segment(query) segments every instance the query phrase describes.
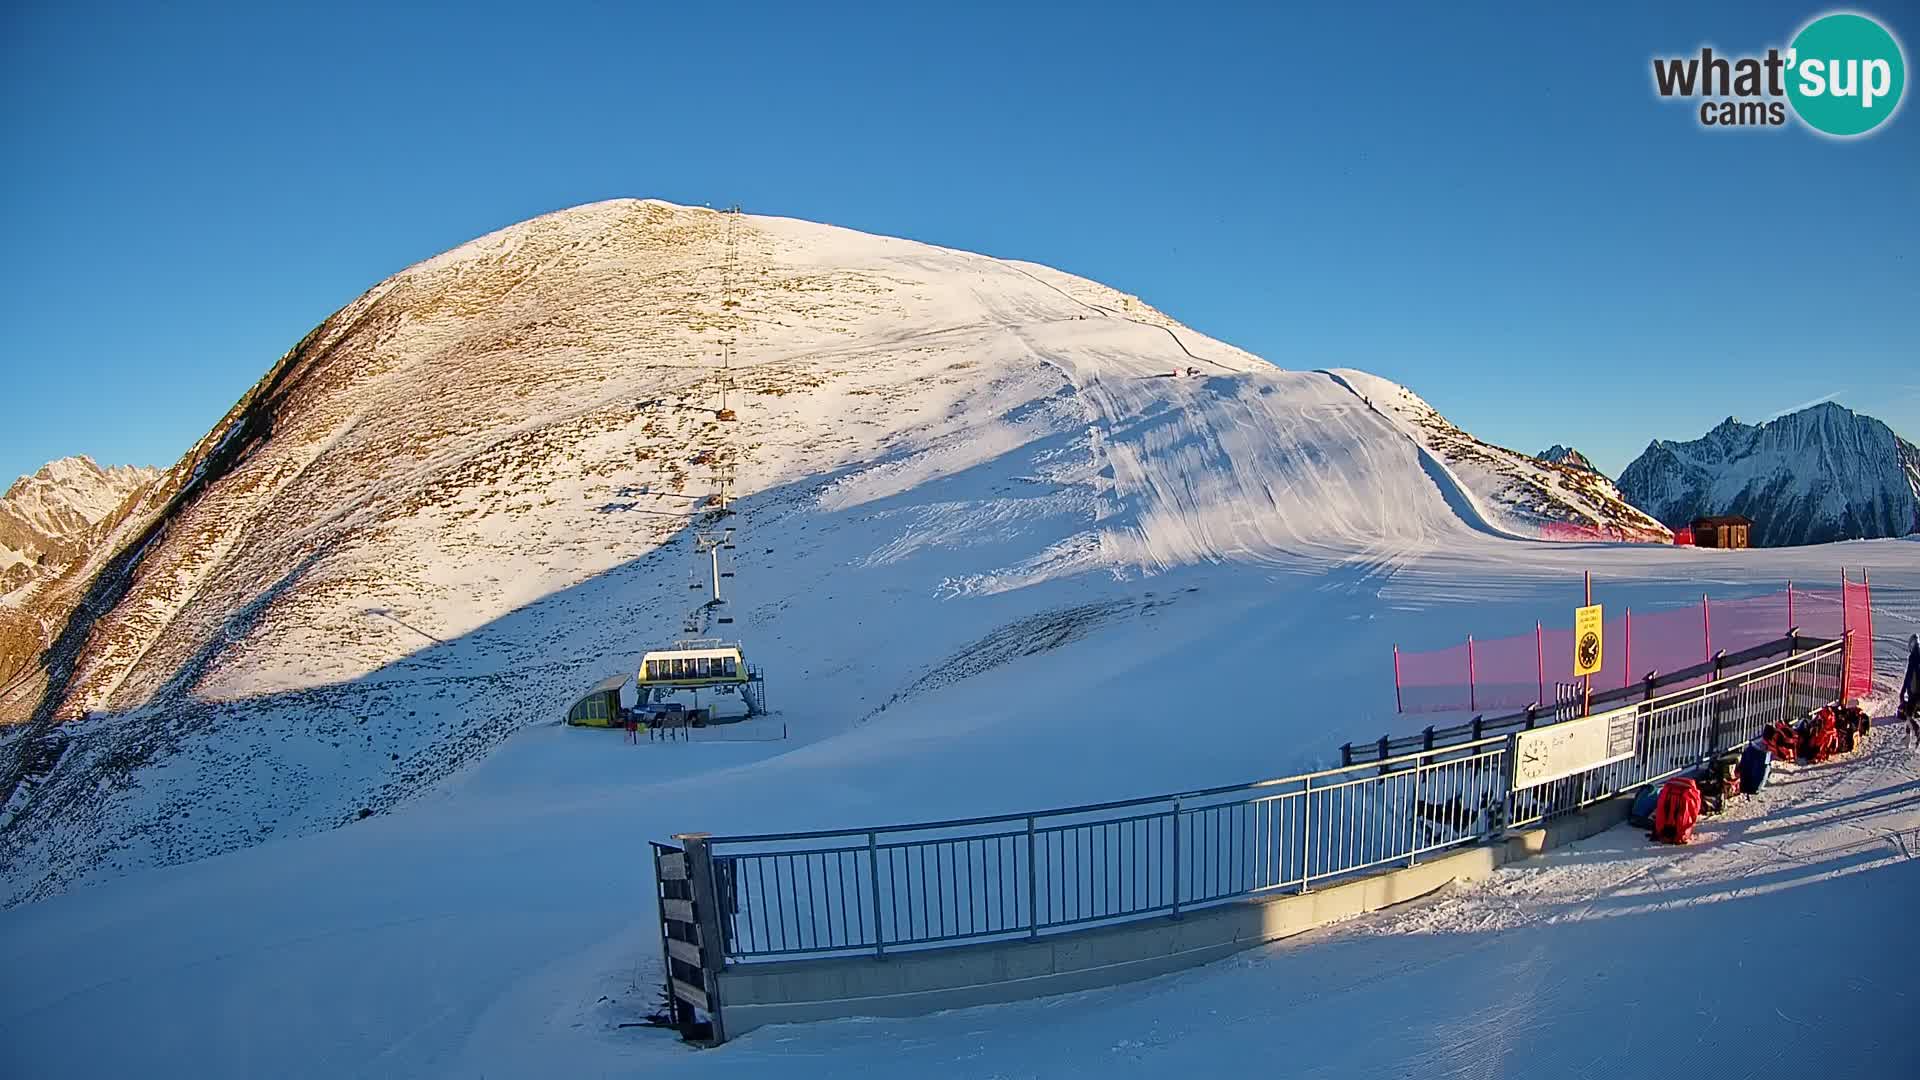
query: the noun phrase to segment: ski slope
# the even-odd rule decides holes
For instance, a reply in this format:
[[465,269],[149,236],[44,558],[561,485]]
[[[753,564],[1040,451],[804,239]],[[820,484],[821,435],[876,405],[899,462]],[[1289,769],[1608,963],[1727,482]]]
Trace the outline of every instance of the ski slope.
[[[1503,558],[1443,551],[1405,559],[1391,575],[1295,575],[1202,565],[1130,584],[1136,602],[1075,640],[906,697],[866,721],[811,742],[627,746],[616,733],[532,727],[428,797],[351,826],[120,878],[0,913],[0,1034],[19,1074],[252,1076],[843,1075],[1212,1075],[1285,1058],[1304,1075],[1615,1072],[1671,1060],[1788,1077],[1820,1061],[1832,1075],[1897,1075],[1912,1058],[1899,1033],[1913,931],[1916,760],[1885,721],[1863,759],[1780,771],[1766,796],[1706,825],[1695,848],[1657,850],[1622,828],[1476,887],[1186,973],[1114,990],[922,1018],[761,1029],[714,1052],[691,1052],[661,1031],[618,1027],[651,1006],[659,965],[643,842],[678,831],[827,827],[1068,803],[1282,773],[1350,736],[1380,675],[1376,628],[1433,576],[1453,581],[1462,600],[1422,603],[1419,622],[1458,630],[1482,615],[1471,593],[1544,612],[1570,605],[1575,588],[1558,545],[1503,544]],[[1759,584],[1816,577],[1837,558],[1871,569],[1880,605],[1884,679],[1896,641],[1920,616],[1920,547],[1882,541],[1689,561],[1681,572]],[[1599,545],[1584,552],[1605,599],[1670,589],[1679,551]],[[1310,655],[1312,671],[1239,685],[1166,671],[1165,656],[1181,653],[1243,663]],[[1762,946],[1767,926],[1802,926],[1812,911],[1841,920],[1818,948]],[[1652,1007],[1649,980],[1675,968],[1697,975],[1688,1012]],[[1170,730],[1160,704],[1176,700],[1207,721]],[[113,1016],[116,1038],[99,1038],[99,1016]]]

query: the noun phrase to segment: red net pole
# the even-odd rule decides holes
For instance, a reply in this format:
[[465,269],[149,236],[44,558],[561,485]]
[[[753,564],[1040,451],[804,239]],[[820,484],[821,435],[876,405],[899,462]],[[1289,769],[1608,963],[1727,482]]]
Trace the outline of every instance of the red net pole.
[[1544,655],[1543,632],[1541,623],[1536,621],[1536,646],[1538,681],[1538,696],[1535,701],[1540,704],[1546,704],[1546,699],[1544,689]]
[[1625,611],[1625,658],[1622,669],[1623,679],[1622,686],[1625,687],[1630,684],[1632,668],[1632,630],[1631,607]]
[[1403,713],[1404,709],[1402,700],[1400,655],[1396,643],[1393,647],[1393,657],[1396,699],[1396,713]]
[[1470,704],[1470,710],[1477,709],[1475,681],[1474,639],[1470,634],[1467,640],[1467,650]]
[[1861,696],[1871,693],[1871,677],[1873,666],[1874,632],[1870,571],[1863,566],[1863,581],[1866,631],[1863,645],[1865,661],[1863,665],[1865,675],[1861,690]]
[[1849,583],[1843,566],[1842,571],[1842,587],[1840,593],[1842,616],[1843,662],[1842,699],[1849,697],[1852,688],[1853,656],[1854,641],[1851,635],[1851,604],[1849,600]]
[[1702,609],[1703,613],[1703,643],[1705,648],[1704,655],[1705,661],[1710,662],[1712,658],[1710,612],[1707,594],[1703,593]]

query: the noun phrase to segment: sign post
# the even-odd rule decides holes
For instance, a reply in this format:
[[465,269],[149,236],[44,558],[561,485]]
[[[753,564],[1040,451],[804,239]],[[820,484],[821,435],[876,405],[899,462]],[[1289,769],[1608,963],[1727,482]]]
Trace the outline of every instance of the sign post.
[[1603,665],[1603,649],[1604,623],[1602,606],[1592,603],[1591,575],[1589,570],[1585,575],[1585,605],[1577,609],[1575,615],[1573,675],[1583,678],[1582,716],[1591,715],[1591,694],[1592,676],[1600,672]]

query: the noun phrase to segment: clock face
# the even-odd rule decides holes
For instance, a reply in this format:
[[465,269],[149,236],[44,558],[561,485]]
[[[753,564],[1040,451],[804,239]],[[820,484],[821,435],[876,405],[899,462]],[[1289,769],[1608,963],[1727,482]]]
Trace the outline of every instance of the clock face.
[[1593,666],[1598,656],[1600,648],[1600,640],[1598,634],[1589,632],[1582,636],[1578,644],[1578,654],[1581,668],[1589,668]]

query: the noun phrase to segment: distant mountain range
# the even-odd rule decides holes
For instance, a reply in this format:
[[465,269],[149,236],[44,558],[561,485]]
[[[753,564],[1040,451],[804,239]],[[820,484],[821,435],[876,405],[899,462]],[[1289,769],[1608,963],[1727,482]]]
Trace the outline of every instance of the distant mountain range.
[[122,505],[130,494],[159,475],[157,469],[126,466],[103,468],[84,455],[55,460],[31,475],[20,477],[0,498],[0,597],[19,599],[13,595],[48,577],[57,575],[90,540],[90,534]]
[[1920,448],[1895,434],[1884,422],[1833,403],[1823,403],[1755,426],[1729,418],[1698,439],[1682,442],[1656,440],[1622,472],[1617,487],[1629,501],[1675,529],[1701,514],[1737,514],[1753,519],[1752,541],[1755,545],[1778,546],[1906,535],[1920,530]]

